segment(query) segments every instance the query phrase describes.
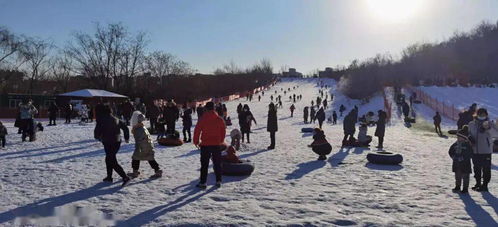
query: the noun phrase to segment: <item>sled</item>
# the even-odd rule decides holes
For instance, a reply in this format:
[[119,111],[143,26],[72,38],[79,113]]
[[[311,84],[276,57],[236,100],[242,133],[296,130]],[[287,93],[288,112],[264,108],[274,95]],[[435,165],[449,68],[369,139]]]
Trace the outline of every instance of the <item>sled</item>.
[[452,135],[456,135],[458,131],[459,130],[448,130],[448,134]]

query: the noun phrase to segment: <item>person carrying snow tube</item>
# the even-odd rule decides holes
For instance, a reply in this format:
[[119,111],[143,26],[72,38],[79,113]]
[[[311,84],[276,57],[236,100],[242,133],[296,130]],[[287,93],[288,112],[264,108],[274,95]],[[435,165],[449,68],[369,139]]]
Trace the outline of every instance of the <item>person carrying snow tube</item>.
[[386,165],[396,165],[400,164],[403,160],[403,159],[402,155],[389,152],[385,152],[384,151],[380,152],[374,152],[370,153],[367,155],[367,159],[370,163]]
[[139,169],[140,165],[140,161],[147,161],[151,167],[156,173],[150,177],[153,178],[158,178],[162,176],[162,171],[159,166],[154,157],[154,153],[155,153],[153,144],[152,139],[149,132],[143,123],[146,119],[145,115],[144,115],[139,111],[135,111],[132,115],[131,119],[131,123],[133,127],[131,131],[134,137],[135,141],[135,148],[132,157],[132,166],[133,172],[127,174],[129,177],[134,178],[138,177],[140,174]]
[[313,140],[312,144],[308,145],[308,146],[312,148],[313,152],[314,152],[319,155],[318,161],[319,160],[326,160],[326,155],[330,154],[332,149],[332,147],[328,141],[326,140],[325,135],[323,130],[319,128],[315,128],[313,131]]

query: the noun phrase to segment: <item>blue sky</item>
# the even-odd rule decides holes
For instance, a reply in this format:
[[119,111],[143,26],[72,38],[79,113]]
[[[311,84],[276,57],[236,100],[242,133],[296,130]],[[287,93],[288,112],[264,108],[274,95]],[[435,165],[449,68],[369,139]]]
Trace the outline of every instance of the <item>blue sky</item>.
[[122,0],[108,0],[104,1],[92,0],[0,0],[0,25],[5,26],[17,33],[51,39],[58,46],[63,47],[75,31],[92,32],[94,28],[94,22],[105,23],[121,22],[132,31],[144,31],[148,33],[149,49],[167,51],[190,63],[202,73],[211,73],[215,68],[232,61],[241,66],[248,66],[264,58],[270,59],[277,72],[283,64],[295,68],[304,73],[328,66],[347,65],[354,59],[362,59],[371,57],[378,53],[390,53],[397,57],[403,48],[413,43],[427,41],[436,42],[448,38],[456,31],[468,31],[484,20],[494,23],[498,21],[498,0],[396,0],[404,3],[393,7],[385,4],[391,0],[213,0],[180,0],[172,1],[146,0],[142,1]]

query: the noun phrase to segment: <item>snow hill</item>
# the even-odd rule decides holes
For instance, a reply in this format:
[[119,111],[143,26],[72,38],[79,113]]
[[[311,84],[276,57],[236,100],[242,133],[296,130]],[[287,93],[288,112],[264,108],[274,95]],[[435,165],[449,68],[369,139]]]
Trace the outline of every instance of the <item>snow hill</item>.
[[[366,163],[366,154],[371,150],[363,148],[339,148],[342,137],[342,125],[325,124],[324,129],[328,139],[333,145],[333,150],[327,161],[317,161],[317,156],[306,146],[312,142],[311,135],[299,132],[303,126],[302,109],[318,96],[317,79],[284,80],[266,92],[261,102],[256,99],[249,103],[244,100],[229,102],[227,106],[234,125],[227,129],[237,128],[236,105],[240,102],[249,104],[258,124],[254,126],[250,144],[243,144],[240,156],[244,159],[250,159],[256,166],[255,172],[249,177],[224,177],[222,188],[213,188],[214,176],[210,173],[208,190],[203,191],[195,188],[199,175],[199,151],[191,144],[175,147],[156,147],[156,159],[165,173],[163,178],[151,181],[147,177],[153,172],[146,162],[141,164],[142,177],[134,180],[129,186],[120,189],[120,181],[110,185],[100,182],[105,175],[104,154],[102,145],[93,139],[94,124],[83,125],[75,124],[48,127],[38,135],[38,141],[31,143],[21,143],[12,122],[8,122],[7,148],[0,151],[0,166],[1,170],[0,225],[7,226],[35,223],[39,225],[76,223],[70,216],[85,216],[80,223],[99,225],[137,226],[188,225],[278,225],[393,226],[496,226],[498,219],[498,186],[496,182],[497,158],[493,159],[493,179],[490,186],[490,193],[471,192],[466,197],[451,193],[454,182],[448,148],[456,139],[438,137],[434,133],[413,127],[406,128],[395,114],[392,123],[386,130],[385,150],[400,153],[405,157],[401,166],[384,166]],[[270,143],[266,125],[267,107],[271,96],[275,91],[283,97],[284,107],[278,111],[279,127],[276,150],[265,150]],[[343,103],[349,108],[358,103],[361,113],[383,109],[382,96],[374,97],[366,106],[355,100],[350,100],[338,92],[332,80],[322,80],[331,86],[330,91],[336,95],[331,107],[336,108]],[[134,143],[133,138],[130,144],[123,144],[117,158],[126,171],[131,171],[131,159]],[[289,93],[303,94],[303,100],[297,103],[295,116],[291,119],[289,108],[291,104],[281,90],[300,86]],[[369,135],[373,134],[375,128],[369,128]],[[372,148],[378,143],[375,137]]]

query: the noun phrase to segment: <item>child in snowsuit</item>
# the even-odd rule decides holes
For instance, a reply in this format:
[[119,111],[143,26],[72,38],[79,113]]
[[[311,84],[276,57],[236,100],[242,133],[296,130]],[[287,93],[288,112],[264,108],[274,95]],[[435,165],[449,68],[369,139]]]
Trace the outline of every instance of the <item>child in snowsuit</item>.
[[330,154],[332,149],[330,143],[326,140],[325,135],[323,130],[319,128],[315,128],[313,132],[313,140],[312,144],[308,145],[308,147],[311,147],[313,151],[314,152],[319,155],[318,161],[319,160],[326,160],[326,155]]
[[[457,136],[457,141],[451,146],[449,150],[449,154],[453,161],[452,170],[455,174],[455,188],[451,191],[456,192],[460,192],[464,194],[468,193],[469,181],[469,176],[472,172],[471,165],[471,160],[473,149],[468,139],[468,129],[465,125],[464,128],[458,131]],[[461,188],[462,184],[463,180],[463,188]]]
[[6,136],[8,133],[6,128],[2,123],[1,121],[0,123],[0,139],[1,147],[4,148],[6,143]]
[[358,139],[358,146],[363,147],[368,147],[370,143],[372,140],[372,136],[367,135],[368,129],[368,128],[367,124],[361,124],[359,128]]
[[[162,176],[162,170],[160,170],[159,166],[154,157],[154,153],[155,153],[152,140],[149,132],[143,123],[146,119],[145,115],[140,113],[136,114],[134,112],[133,117],[134,118],[136,117],[136,123],[132,129],[132,134],[134,135],[135,143],[135,148],[134,152],[132,156],[132,166],[133,172],[128,174],[129,177],[134,178],[138,177],[140,174],[139,169],[140,161],[148,161],[149,164],[156,173],[150,177],[153,178],[158,178]],[[135,124],[134,119],[132,120]]]
[[222,152],[222,160],[223,162],[234,163],[242,163],[242,162],[236,154],[236,150],[234,146],[228,146],[226,150]]
[[240,142],[242,135],[239,129],[234,129],[230,132],[231,142],[231,146],[235,147],[236,150],[239,150],[240,148]]

